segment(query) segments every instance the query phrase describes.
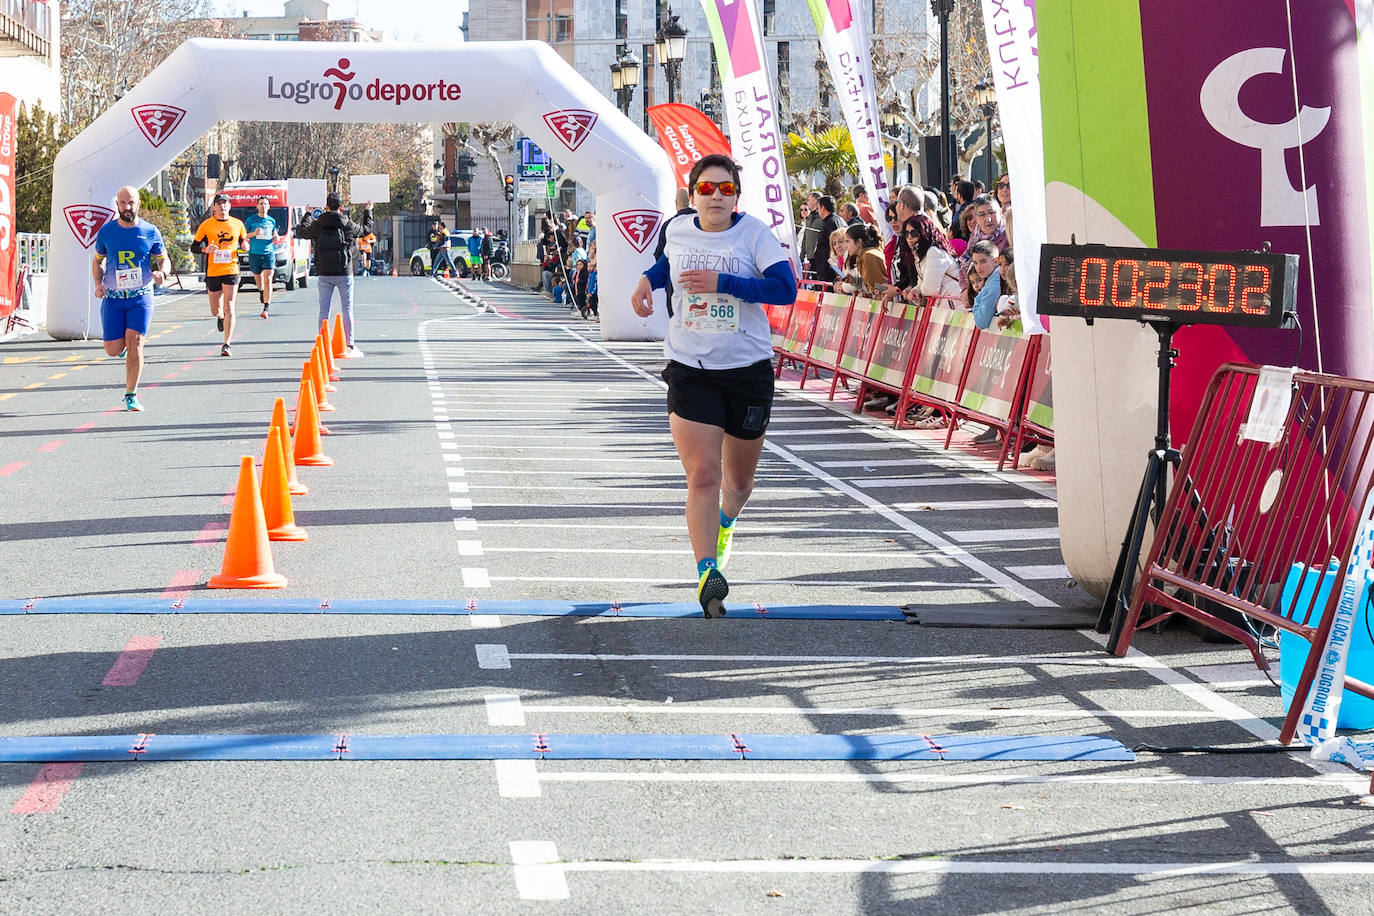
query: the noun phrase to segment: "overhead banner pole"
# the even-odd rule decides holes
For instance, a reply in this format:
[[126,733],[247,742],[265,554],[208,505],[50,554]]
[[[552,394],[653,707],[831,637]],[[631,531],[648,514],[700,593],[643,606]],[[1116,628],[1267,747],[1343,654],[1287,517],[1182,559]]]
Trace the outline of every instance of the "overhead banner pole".
[[838,92],[841,106],[851,137],[859,168],[860,178],[872,204],[879,229],[885,240],[893,230],[886,220],[886,212],[892,193],[887,177],[876,88],[873,74],[870,33],[862,14],[856,15],[851,0],[806,0],[819,34],[821,46]]
[[789,256],[795,275],[801,277],[789,186],[777,117],[776,96],[767,68],[755,0],[701,0],[716,52],[733,157],[741,169],[740,209],[765,221]]

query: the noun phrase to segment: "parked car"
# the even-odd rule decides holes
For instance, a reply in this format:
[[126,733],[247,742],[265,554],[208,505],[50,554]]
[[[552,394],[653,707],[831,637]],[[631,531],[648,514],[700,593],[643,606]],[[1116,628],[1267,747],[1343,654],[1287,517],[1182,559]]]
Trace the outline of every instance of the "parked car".
[[[469,275],[470,267],[467,242],[472,232],[465,230],[457,230],[450,233],[451,246],[450,257],[458,268],[459,275],[465,277]],[[412,275],[425,275],[430,273],[431,267],[430,253],[428,247],[419,247],[412,252],[409,259],[410,271]]]
[[[269,214],[275,221],[282,239],[276,246],[274,281],[282,283],[287,290],[293,290],[298,283],[304,289],[307,285],[311,255],[311,246],[309,240],[295,238],[295,228],[304,213],[302,209],[290,206],[286,181],[243,181],[227,183],[222,190],[230,199],[230,215],[242,220],[256,213],[257,199],[266,196],[269,203]],[[241,252],[239,259],[241,282],[256,282],[255,278],[249,270],[247,254]]]

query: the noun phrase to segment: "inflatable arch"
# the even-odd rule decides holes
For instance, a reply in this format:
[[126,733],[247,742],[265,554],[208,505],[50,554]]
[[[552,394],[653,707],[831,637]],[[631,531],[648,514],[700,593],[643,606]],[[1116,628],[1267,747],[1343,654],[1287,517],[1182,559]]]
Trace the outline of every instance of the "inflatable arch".
[[635,316],[628,302],[637,275],[650,265],[663,213],[672,213],[675,181],[665,152],[546,44],[532,41],[475,43],[450,46],[192,39],[183,44],[148,76],[63,149],[55,162],[52,213],[52,269],[48,309],[48,334],[57,339],[80,339],[99,335],[99,302],[93,297],[89,266],[96,231],[113,217],[113,197],[120,186],[145,183],[219,120],[359,122],[515,122],[597,197],[602,334],[610,340],[647,340],[663,337],[667,321],[660,308],[650,320]]

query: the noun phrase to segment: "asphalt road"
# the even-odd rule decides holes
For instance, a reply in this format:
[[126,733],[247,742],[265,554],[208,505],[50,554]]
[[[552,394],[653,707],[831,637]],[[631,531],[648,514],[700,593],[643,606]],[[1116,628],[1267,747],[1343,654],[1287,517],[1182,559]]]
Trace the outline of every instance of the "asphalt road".
[[[933,627],[892,621],[770,619],[758,609],[820,605],[1092,617],[1093,601],[1070,583],[1058,552],[1053,475],[998,472],[962,431],[948,452],[929,433],[901,432],[784,381],[753,501],[739,523],[727,619],[391,613],[397,600],[691,603],[694,566],[681,517],[682,475],[666,433],[658,344],[601,342],[597,325],[511,286],[466,285],[491,311],[429,279],[371,278],[357,282],[359,360],[344,362],[324,445],[335,466],[300,471],[311,492],[294,503],[309,541],[271,545],[287,589],[247,594],[203,588],[220,564],[240,455],[260,455],[274,397],[293,398],[316,324],[315,288],[280,294],[269,321],[250,311],[227,360],[201,294],[160,296],[143,389],[144,413],[121,412],[122,366],[93,343],[24,338],[0,346],[0,611],[59,598],[154,610],[260,600],[266,613],[0,614],[0,736],[577,734],[1105,736],[1128,746],[1257,746],[1278,734],[1279,693],[1235,646],[1204,643],[1183,629],[1141,634],[1129,659],[1111,659],[1090,630]],[[553,912],[922,913],[1368,912],[1374,873],[1366,778],[1297,754],[1179,754],[1138,751],[1135,761],[392,760],[0,763],[0,911],[61,914],[120,904],[154,912]],[[275,602],[349,602],[364,613],[271,613]]]

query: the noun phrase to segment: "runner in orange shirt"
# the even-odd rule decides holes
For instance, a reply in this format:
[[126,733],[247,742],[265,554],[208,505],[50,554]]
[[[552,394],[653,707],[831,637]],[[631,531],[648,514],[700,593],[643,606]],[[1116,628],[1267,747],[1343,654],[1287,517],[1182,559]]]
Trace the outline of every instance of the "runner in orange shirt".
[[212,201],[212,216],[201,223],[193,239],[192,252],[206,253],[206,281],[211,315],[216,318],[218,329],[224,333],[220,356],[231,356],[230,346],[235,322],[234,307],[239,276],[238,252],[248,246],[247,231],[242,221],[228,215],[229,197],[218,193]]
[[371,256],[376,238],[374,233],[369,232],[358,239],[359,256],[359,264],[361,268],[361,275],[365,277],[370,275],[370,270]]

